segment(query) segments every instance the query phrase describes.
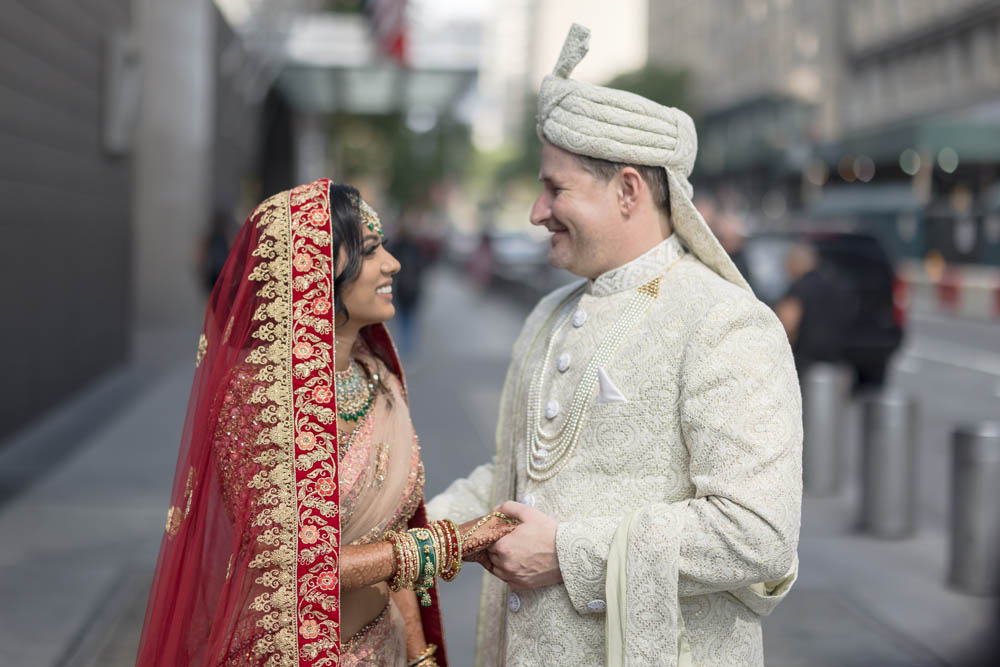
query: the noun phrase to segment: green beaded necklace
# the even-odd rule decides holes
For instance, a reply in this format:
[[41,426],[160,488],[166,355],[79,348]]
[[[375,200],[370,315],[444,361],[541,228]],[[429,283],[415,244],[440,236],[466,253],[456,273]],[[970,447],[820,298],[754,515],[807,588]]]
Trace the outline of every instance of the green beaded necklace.
[[[375,383],[368,381],[360,365],[356,360],[352,359],[348,369],[342,372],[335,372],[335,386],[338,414],[343,420],[353,422],[362,419],[368,412],[374,402],[375,392]],[[377,376],[373,379],[377,382]]]

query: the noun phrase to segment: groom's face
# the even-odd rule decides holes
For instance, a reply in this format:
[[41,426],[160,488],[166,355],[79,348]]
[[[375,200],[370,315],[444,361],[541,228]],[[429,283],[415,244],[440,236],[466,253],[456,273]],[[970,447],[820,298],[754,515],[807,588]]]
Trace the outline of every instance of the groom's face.
[[549,258],[550,263],[557,268],[564,268],[579,276],[594,278],[616,266],[614,251],[623,232],[615,178],[605,181],[593,175],[582,166],[574,155],[547,142],[543,142],[539,179],[543,188],[531,210],[530,219],[532,224],[543,226],[551,232]]

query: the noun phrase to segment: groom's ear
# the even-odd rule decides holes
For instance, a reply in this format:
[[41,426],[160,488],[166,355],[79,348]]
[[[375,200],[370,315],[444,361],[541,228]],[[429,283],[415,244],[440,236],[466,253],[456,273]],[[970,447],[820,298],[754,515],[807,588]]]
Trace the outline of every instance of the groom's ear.
[[626,166],[620,170],[616,177],[616,194],[618,198],[618,207],[623,218],[629,218],[635,211],[644,193],[647,189],[642,177],[634,167]]

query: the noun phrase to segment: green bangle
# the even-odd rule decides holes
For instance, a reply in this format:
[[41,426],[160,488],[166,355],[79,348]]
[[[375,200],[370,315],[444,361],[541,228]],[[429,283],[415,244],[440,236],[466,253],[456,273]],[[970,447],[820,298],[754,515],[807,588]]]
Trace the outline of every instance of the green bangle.
[[425,528],[416,528],[408,531],[413,537],[417,545],[420,564],[414,588],[415,593],[419,595],[421,606],[430,606],[432,602],[428,590],[434,586],[437,561],[437,555],[433,545],[430,532]]

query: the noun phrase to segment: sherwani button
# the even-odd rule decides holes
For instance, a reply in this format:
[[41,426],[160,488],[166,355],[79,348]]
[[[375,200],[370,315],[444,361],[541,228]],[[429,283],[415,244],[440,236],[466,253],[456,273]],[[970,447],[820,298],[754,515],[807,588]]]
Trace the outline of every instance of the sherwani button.
[[535,497],[531,494],[527,494],[521,499],[521,503],[528,506],[534,507],[536,503]]
[[515,593],[510,593],[508,602],[508,606],[511,612],[516,612],[520,609],[521,603],[519,596]]
[[588,609],[592,611],[598,613],[606,611],[606,602],[603,600],[597,599],[589,602],[587,604]]
[[587,318],[587,312],[582,309],[578,309],[574,314],[572,318],[572,322],[573,326],[578,328],[582,326],[585,322]]
[[571,355],[567,352],[560,355],[557,361],[557,367],[560,372],[565,372],[569,368],[571,361]]
[[558,401],[552,399],[546,404],[545,413],[546,418],[550,419],[554,419],[558,414],[560,409]]

